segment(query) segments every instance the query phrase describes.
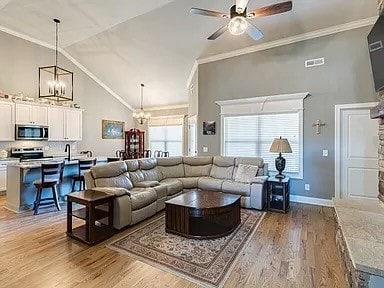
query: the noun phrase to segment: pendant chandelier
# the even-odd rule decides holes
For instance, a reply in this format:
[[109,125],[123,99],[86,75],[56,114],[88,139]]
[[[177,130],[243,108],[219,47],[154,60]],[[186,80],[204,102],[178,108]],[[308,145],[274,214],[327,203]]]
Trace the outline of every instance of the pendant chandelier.
[[134,112],[133,115],[134,119],[141,125],[145,124],[150,118],[151,115],[148,113],[144,112],[143,105],[143,94],[144,84],[141,84],[141,108],[139,112]]
[[73,72],[67,70],[58,66],[58,26],[60,23],[60,19],[52,19],[55,23],[55,65],[51,66],[39,67],[39,98],[44,98],[60,102],[61,101],[73,101]]

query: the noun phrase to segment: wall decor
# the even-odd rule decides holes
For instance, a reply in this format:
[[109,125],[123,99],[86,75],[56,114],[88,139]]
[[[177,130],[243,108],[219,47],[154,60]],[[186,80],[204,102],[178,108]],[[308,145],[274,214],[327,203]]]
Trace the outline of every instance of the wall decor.
[[203,135],[215,135],[216,133],[216,124],[215,126],[216,122],[214,121],[204,121],[203,124]]
[[102,139],[124,139],[124,134],[125,122],[117,121],[106,120],[102,120]]

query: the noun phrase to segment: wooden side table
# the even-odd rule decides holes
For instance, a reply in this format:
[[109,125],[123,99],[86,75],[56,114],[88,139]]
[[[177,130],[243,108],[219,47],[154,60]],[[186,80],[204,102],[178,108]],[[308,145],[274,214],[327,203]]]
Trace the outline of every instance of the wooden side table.
[[288,177],[282,178],[277,178],[273,176],[268,178],[267,183],[267,189],[268,193],[267,200],[267,206],[269,211],[273,211],[278,212],[287,213],[289,208],[290,200],[290,188],[289,190],[290,178]]
[[[67,223],[67,235],[91,246],[100,242],[112,236],[114,232],[113,225],[113,203],[114,195],[92,190],[86,190],[84,191],[80,191],[68,194]],[[84,225],[74,228],[72,226],[72,216],[86,221]],[[76,203],[84,206],[85,207],[73,211],[72,207],[72,203]],[[106,218],[109,224],[104,224],[98,221]],[[106,206],[108,209],[104,210]]]

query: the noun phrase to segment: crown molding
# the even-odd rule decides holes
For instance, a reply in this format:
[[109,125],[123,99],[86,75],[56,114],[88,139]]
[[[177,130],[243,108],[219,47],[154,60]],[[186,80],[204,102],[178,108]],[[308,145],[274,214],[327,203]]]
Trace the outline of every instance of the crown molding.
[[[162,110],[177,109],[188,108],[189,105],[187,104],[180,104],[178,105],[172,105],[164,106],[154,107],[150,107],[143,109],[146,111],[157,111]],[[139,111],[139,109],[136,109],[136,111]]]
[[269,49],[304,41],[317,38],[334,34],[351,30],[372,25],[375,23],[378,17],[373,17],[367,18],[335,26],[329,27],[290,37],[257,45],[252,46],[224,53],[218,54],[213,56],[197,59],[197,64],[203,64],[217,61],[248,54]]
[[[108,92],[112,96],[115,98],[130,110],[134,111],[133,107],[124,100],[116,93],[103,82],[92,73],[86,68],[78,61],[62,48],[59,48],[58,51],[65,57],[92,79],[100,86]],[[45,42],[24,34],[18,32],[0,25],[0,31],[11,35],[21,39],[25,40],[52,50],[55,50],[55,46],[49,44]]]

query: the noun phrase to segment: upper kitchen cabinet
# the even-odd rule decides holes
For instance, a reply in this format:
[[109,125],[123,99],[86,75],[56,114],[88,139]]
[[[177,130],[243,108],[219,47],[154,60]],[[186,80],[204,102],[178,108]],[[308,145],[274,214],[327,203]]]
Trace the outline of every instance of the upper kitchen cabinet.
[[48,125],[48,107],[44,106],[40,106],[28,104],[18,104],[17,102],[16,107],[16,124],[23,124],[44,125]]
[[0,141],[14,141],[15,139],[15,127],[14,118],[15,104],[11,102],[7,102],[5,101],[0,103]]
[[73,109],[54,107],[49,107],[48,112],[49,136],[49,141],[78,141],[82,140],[82,110],[77,109]]

